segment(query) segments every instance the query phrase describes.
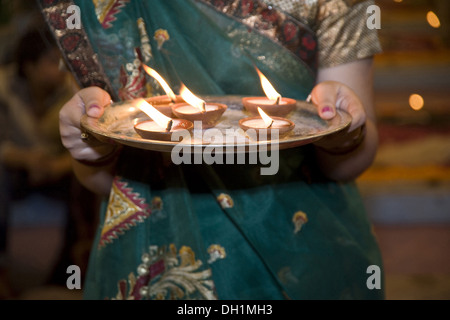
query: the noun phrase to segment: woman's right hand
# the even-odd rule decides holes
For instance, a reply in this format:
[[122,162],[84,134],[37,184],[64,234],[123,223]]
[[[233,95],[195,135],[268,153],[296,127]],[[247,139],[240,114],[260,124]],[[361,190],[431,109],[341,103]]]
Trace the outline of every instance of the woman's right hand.
[[111,103],[111,96],[105,91],[98,87],[90,87],[79,90],[62,108],[59,115],[60,125],[60,133],[62,142],[75,160],[86,162],[95,162],[114,152],[116,145],[101,142],[93,137],[85,134],[81,128],[80,121],[82,116],[86,113],[89,117],[98,118],[103,115],[105,106]]

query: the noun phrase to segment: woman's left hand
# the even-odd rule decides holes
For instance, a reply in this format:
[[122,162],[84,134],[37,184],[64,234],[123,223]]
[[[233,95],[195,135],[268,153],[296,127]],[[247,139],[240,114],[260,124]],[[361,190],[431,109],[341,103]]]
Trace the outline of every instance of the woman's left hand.
[[361,101],[353,90],[344,84],[334,81],[324,81],[315,86],[311,94],[311,102],[317,106],[320,117],[325,120],[329,120],[336,116],[338,109],[343,110],[351,115],[352,119],[349,127],[335,134],[328,135],[313,144],[331,153],[345,153],[345,151],[357,146],[356,144],[361,142],[362,135],[364,134],[364,128],[367,118],[366,113]]

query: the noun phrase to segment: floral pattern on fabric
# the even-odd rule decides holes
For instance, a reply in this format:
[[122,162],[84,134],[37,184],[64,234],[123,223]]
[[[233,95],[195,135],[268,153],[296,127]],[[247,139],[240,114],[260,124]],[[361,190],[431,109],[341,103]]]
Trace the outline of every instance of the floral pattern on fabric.
[[211,278],[212,274],[210,269],[206,269],[202,268],[203,264],[200,260],[196,260],[194,251],[189,247],[183,245],[178,252],[174,244],[167,246],[150,246],[149,251],[142,256],[142,262],[137,269],[137,276],[132,272],[128,277],[128,282],[122,279],[118,284],[118,293],[114,299],[119,300],[139,300],[143,299],[162,300],[199,299],[217,300],[214,290],[214,284]]
[[115,178],[111,191],[105,219],[103,226],[99,247],[102,247],[111,243],[121,235],[139,223],[141,223],[152,213],[145,201],[145,199],[140,198],[139,194],[133,193],[132,189],[128,187],[126,182],[120,181],[120,178]]
[[116,20],[116,15],[120,13],[122,8],[126,6],[126,4],[131,0],[93,0],[94,5],[96,14],[99,21],[103,28],[107,29],[112,27],[112,23]]

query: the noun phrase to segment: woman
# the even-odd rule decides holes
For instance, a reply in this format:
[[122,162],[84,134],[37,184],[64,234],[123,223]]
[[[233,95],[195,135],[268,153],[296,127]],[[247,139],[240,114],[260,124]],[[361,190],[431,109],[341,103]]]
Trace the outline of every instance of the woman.
[[[54,22],[55,10],[63,10],[68,2],[43,7],[81,84],[85,87],[64,106],[60,114],[60,127],[63,143],[70,150],[76,175],[90,189],[109,197],[105,204],[84,290],[86,299],[372,299],[383,298],[383,290],[368,290],[366,270],[371,265],[381,266],[380,254],[356,187],[352,181],[371,164],[377,149],[377,136],[372,97],[372,56],[380,50],[376,34],[366,27],[366,9],[371,1],[275,1],[204,1],[133,1],[73,2],[80,7],[83,29],[68,30]],[[182,81],[198,95],[262,95],[254,67],[258,67],[276,86],[282,96],[305,100],[309,93],[322,119],[333,119],[337,108],[348,111],[353,117],[348,130],[306,146],[280,151],[280,171],[274,176],[259,176],[260,165],[173,165],[165,154],[102,143],[82,133],[79,124],[81,116],[100,117],[110,100],[129,99],[160,93],[143,71],[142,62],[152,66],[177,90]],[[87,40],[68,45],[69,38]]]

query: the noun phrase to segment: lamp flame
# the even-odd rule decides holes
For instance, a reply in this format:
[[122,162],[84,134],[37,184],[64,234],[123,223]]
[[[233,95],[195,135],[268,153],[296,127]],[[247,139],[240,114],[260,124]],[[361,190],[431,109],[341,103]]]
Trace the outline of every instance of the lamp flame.
[[186,102],[190,105],[198,109],[202,112],[206,112],[206,104],[204,100],[200,99],[193,94],[184,84],[182,84],[180,90],[180,95],[183,99]]
[[259,107],[258,106],[258,111],[260,115],[267,127],[268,128],[270,128],[273,124],[274,120],[268,115]]
[[174,102],[176,101],[176,96],[167,83],[155,70],[144,64],[142,64],[143,67],[147,74],[156,79],[163,88],[169,98]]
[[166,130],[166,131],[170,131],[172,128],[173,120],[169,117],[166,116],[160,112],[150,104],[146,101],[143,99],[139,99],[137,103],[137,107],[146,114],[153,120],[162,128]]
[[278,104],[281,100],[281,95],[277,92],[269,81],[262,73],[259,69],[255,67],[256,70],[260,78],[262,88],[266,95],[269,100],[274,101],[274,103]]

